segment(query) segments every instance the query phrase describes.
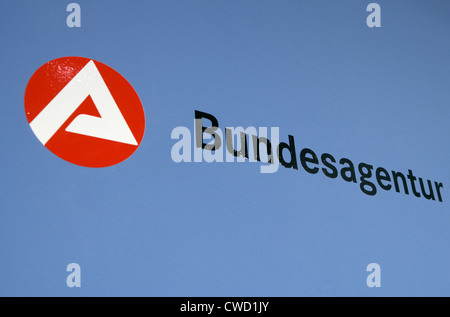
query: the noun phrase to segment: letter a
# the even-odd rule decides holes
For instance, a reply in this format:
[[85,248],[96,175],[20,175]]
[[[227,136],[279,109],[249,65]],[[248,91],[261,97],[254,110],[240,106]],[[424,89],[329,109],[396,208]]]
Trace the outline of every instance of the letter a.
[[177,127],[172,130],[171,139],[179,139],[180,135],[182,137],[179,141],[174,144],[171,151],[171,157],[174,162],[178,163],[183,161],[186,162],[191,162],[191,134],[188,128],[184,127]]
[[67,276],[66,282],[68,287],[81,287],[81,269],[79,264],[75,263],[71,263],[67,265],[67,269],[65,269],[69,272],[73,272]]
[[67,26],[72,28],[73,27],[81,27],[81,9],[79,4],[75,3],[69,3],[66,9],[67,12],[71,12],[68,16],[66,20]]
[[375,263],[369,263],[367,267],[366,271],[371,272],[373,272],[369,274],[366,281],[368,287],[381,287],[381,269],[379,264]]
[[367,7],[366,12],[371,12],[368,16],[366,20],[367,26],[371,28],[376,27],[381,27],[381,9],[379,4],[375,3],[369,3]]

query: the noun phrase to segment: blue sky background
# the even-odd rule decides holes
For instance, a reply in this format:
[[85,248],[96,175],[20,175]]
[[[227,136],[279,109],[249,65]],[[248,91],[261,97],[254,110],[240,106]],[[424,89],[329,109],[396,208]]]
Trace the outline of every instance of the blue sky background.
[[[450,296],[449,164],[450,80],[450,1],[377,1],[381,6],[382,28],[371,29],[366,26],[368,1],[299,1],[200,0],[180,1],[80,1],[82,28],[66,27],[66,7],[71,1],[0,1],[0,77],[1,97],[0,136],[3,146],[0,162],[0,296]],[[138,92],[146,114],[146,132],[140,148],[125,162],[108,168],[94,169],[72,165],[51,153],[36,139],[25,118],[23,97],[29,77],[44,63],[62,56],[84,56],[103,62],[122,74]],[[301,167],[298,171],[281,168],[275,174],[260,174],[258,163],[173,163],[170,154],[174,142],[169,135],[177,125],[193,128],[194,110],[212,113],[222,126],[280,126],[281,141],[287,142],[288,133],[294,136],[298,154],[303,147],[351,159],[356,164],[363,162],[406,173],[411,168],[417,176],[444,183],[443,203],[380,189],[376,197],[363,194],[357,184],[306,173]],[[66,266],[73,261],[82,266],[82,288],[66,287]],[[381,265],[382,288],[368,288],[366,266],[373,261]]]

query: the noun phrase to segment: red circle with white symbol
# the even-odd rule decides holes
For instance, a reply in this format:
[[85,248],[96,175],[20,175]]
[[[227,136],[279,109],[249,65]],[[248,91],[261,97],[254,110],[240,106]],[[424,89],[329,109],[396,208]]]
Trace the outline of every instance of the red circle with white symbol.
[[105,167],[117,164],[131,156],[141,143],[145,128],[145,117],[143,107],[137,94],[128,81],[112,68],[100,62],[82,57],[63,57],[48,62],[40,67],[31,77],[26,88],[24,100],[26,117],[34,133],[41,143],[57,156],[71,163],[87,167]]

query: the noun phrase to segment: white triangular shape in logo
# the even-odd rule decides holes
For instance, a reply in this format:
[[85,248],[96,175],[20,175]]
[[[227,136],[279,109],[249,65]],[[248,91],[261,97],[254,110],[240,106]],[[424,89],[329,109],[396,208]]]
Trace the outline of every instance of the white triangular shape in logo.
[[56,132],[76,110],[89,95],[91,97],[99,112],[101,117],[97,117],[89,115],[83,114],[78,115],[69,125],[65,131],[89,136],[133,145],[138,145],[138,144],[97,68],[91,59],[83,68],[36,117],[30,124],[33,131],[40,141],[45,145]]

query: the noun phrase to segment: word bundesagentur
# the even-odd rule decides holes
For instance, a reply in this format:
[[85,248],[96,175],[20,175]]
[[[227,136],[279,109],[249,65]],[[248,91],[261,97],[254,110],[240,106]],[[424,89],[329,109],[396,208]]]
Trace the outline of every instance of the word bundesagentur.
[[[272,173],[278,171],[278,161],[283,167],[298,170],[299,166],[297,161],[307,173],[314,174],[321,172],[327,177],[334,179],[340,176],[345,182],[358,183],[358,176],[361,191],[365,194],[372,196],[376,195],[378,190],[376,183],[382,189],[388,191],[394,188],[396,192],[409,195],[411,191],[414,196],[442,202],[441,190],[444,186],[441,182],[426,180],[426,186],[422,177],[416,177],[410,168],[406,175],[393,170],[389,172],[384,168],[365,163],[359,163],[356,170],[352,161],[347,158],[342,158],[338,161],[334,156],[328,153],[324,153],[319,156],[312,150],[308,148],[304,148],[300,151],[299,160],[297,158],[294,136],[288,135],[289,144],[284,142],[278,143],[278,128],[271,128],[272,142],[267,137],[267,128],[259,128],[260,134],[256,134],[256,128],[233,128],[227,127],[225,131],[226,147],[226,162],[234,162],[233,157],[237,157],[238,161],[265,162],[272,165],[272,169],[262,170],[265,166],[261,166],[261,173]],[[195,137],[194,162],[201,162],[203,157],[206,162],[223,162],[223,149],[222,144],[223,134],[219,127],[218,121],[213,115],[199,111],[195,111]],[[172,132],[172,139],[180,139],[172,148],[172,161],[177,162],[191,162],[191,133],[187,127],[177,127]],[[207,127],[203,126],[203,118],[211,121],[211,126]],[[210,142],[204,144],[205,136],[211,136]],[[260,149],[262,143],[265,147],[265,152]],[[236,150],[237,143],[240,143],[240,150]],[[254,147],[248,147],[249,139]],[[373,176],[373,170],[375,175],[375,180],[370,181]],[[254,131],[250,136],[248,131]],[[236,135],[238,142],[234,142]],[[289,159],[285,154],[289,154]],[[253,152],[252,156],[249,150]]]

